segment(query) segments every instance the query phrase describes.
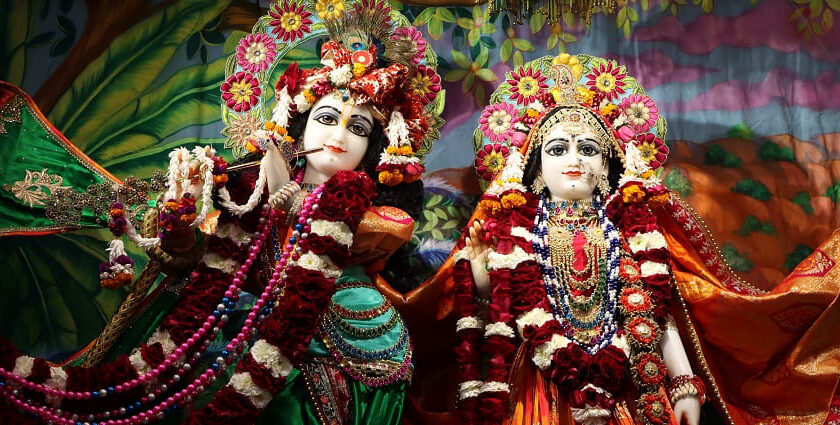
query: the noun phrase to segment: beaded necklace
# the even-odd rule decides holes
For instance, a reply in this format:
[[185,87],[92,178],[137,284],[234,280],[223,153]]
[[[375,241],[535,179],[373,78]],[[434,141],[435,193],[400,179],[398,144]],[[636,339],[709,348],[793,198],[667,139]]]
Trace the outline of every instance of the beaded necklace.
[[[545,195],[541,195],[533,230],[534,238],[533,246],[542,272],[547,293],[554,315],[564,328],[565,335],[591,354],[609,345],[617,329],[615,314],[619,282],[620,242],[618,230],[609,220],[597,199],[593,203],[600,229],[601,239],[605,239],[606,261],[602,259],[598,262],[597,274],[604,284],[597,284],[590,297],[576,299],[567,282],[568,277],[558,272],[552,260],[552,244],[559,243],[550,239],[549,222],[551,212],[556,211],[556,205],[551,205]],[[580,317],[575,313],[590,312]]]

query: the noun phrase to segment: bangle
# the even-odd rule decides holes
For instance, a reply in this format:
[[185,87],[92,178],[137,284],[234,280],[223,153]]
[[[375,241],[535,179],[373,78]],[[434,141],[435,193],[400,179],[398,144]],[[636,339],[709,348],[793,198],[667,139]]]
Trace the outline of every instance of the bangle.
[[687,398],[697,398],[701,405],[705,403],[706,397],[705,385],[699,377],[687,375],[680,375],[672,378],[669,388],[669,393],[672,404],[676,404],[679,400]]

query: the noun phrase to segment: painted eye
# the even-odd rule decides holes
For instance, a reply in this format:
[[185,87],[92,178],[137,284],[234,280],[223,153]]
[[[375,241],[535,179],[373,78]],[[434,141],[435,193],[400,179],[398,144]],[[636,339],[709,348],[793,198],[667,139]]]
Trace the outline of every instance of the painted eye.
[[347,127],[349,131],[353,132],[352,133],[362,137],[368,137],[368,132],[364,125],[358,124],[351,124],[351,125]]
[[316,117],[315,120],[316,121],[324,125],[334,125],[338,123],[337,118],[332,115],[328,114],[324,114]]
[[364,48],[364,44],[361,42],[355,42],[351,44],[351,48],[354,50],[363,50]]
[[599,151],[596,147],[587,144],[580,147],[579,151],[582,155],[587,156],[593,156],[598,155]]
[[546,152],[553,156],[561,156],[566,154],[567,150],[566,146],[558,144],[549,147]]

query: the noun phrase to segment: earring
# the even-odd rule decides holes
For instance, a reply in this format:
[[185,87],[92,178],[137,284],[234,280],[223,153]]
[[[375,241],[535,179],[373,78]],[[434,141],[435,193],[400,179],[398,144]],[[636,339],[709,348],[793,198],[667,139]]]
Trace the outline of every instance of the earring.
[[541,171],[536,177],[534,181],[531,186],[532,189],[534,193],[539,194],[543,193],[546,187],[545,182],[541,173]]

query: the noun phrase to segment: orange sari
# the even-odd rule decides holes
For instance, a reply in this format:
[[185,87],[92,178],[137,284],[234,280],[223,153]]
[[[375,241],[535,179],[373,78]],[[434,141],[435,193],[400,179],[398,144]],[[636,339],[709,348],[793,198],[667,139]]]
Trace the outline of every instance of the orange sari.
[[[840,232],[836,232],[771,292],[764,294],[739,279],[724,262],[701,220],[678,197],[665,209],[658,211],[660,224],[672,255],[676,288],[673,312],[695,373],[707,383],[710,400],[729,424],[823,425],[829,417],[829,407],[833,399],[840,407],[840,400],[834,397],[840,374],[840,271],[835,265],[840,259]],[[380,289],[403,315],[415,343],[415,380],[409,390],[403,423],[408,425],[455,424],[456,374],[453,354],[455,322],[452,312],[453,297],[452,262],[451,257],[433,278],[409,294],[399,294],[380,281]],[[573,425],[569,408],[558,396],[552,383],[545,380],[531,364],[518,356],[511,373],[511,425]],[[615,407],[614,418],[621,425],[633,424],[634,405],[629,398]]]

